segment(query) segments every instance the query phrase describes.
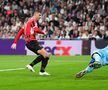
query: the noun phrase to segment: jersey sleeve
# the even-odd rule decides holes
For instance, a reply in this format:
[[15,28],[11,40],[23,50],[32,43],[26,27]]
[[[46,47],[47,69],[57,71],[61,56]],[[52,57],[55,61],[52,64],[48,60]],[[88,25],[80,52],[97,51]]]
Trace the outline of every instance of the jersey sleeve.
[[24,32],[24,28],[21,28],[17,34],[14,40],[14,43],[18,44],[17,43],[20,37]]
[[38,27],[36,23],[36,26],[34,21],[32,21],[32,25],[31,23],[33,29],[34,29],[35,32],[41,34],[45,34],[45,32],[44,32],[40,29]]
[[40,29],[38,27],[34,27],[34,31],[37,33],[41,34],[45,34],[45,32],[44,32]]

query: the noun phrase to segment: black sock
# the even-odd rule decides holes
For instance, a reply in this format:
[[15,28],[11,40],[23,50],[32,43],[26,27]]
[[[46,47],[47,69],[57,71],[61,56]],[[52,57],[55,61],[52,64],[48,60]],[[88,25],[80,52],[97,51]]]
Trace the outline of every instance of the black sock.
[[45,69],[48,63],[49,58],[44,58],[42,61],[41,68],[40,72],[45,72]]
[[30,64],[32,67],[36,64],[40,62],[43,58],[43,56],[41,55],[39,56]]

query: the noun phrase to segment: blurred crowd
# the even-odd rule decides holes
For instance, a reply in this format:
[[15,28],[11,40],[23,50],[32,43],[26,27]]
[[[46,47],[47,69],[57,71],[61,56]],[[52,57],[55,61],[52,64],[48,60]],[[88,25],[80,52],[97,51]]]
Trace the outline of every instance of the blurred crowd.
[[47,32],[47,35],[36,35],[38,39],[84,39],[91,40],[104,39],[108,39],[108,0],[0,0],[0,38],[14,38],[16,34],[19,30],[24,24],[32,15],[35,10],[40,10],[42,14],[42,18],[38,21],[39,25],[39,28]]

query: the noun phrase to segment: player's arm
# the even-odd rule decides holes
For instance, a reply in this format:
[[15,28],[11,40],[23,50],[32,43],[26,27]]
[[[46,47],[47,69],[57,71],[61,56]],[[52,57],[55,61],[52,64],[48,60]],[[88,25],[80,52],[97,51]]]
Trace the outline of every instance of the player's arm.
[[24,32],[24,28],[21,28],[16,36],[14,40],[14,42],[11,47],[12,49],[16,49],[17,43],[20,37],[23,33]]
[[36,33],[42,34],[46,34],[46,33],[42,31],[42,30],[37,27],[33,27]]
[[42,34],[46,34],[46,33],[42,31],[42,30],[38,28],[39,27],[35,25],[34,21],[31,21],[30,24],[31,28],[33,28],[36,33]]

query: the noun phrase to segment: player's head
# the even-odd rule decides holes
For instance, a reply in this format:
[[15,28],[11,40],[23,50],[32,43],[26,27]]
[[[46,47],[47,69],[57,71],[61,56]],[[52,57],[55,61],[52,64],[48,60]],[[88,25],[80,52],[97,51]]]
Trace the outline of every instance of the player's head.
[[33,17],[37,20],[39,20],[41,18],[41,14],[40,11],[36,10],[34,13]]

